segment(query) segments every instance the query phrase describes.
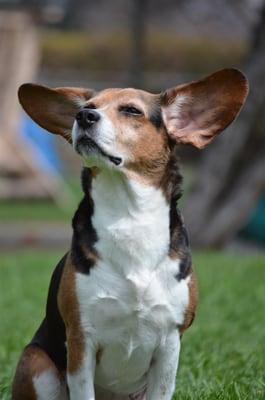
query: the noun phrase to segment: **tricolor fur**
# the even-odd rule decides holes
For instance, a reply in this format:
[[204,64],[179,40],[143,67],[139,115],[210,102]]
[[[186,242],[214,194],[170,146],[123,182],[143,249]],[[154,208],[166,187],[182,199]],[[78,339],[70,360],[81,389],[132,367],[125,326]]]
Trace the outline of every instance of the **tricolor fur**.
[[27,83],[20,88],[19,95],[22,106],[39,125],[66,138],[83,158],[85,166],[82,176],[84,197],[73,219],[73,236],[71,249],[56,267],[50,285],[45,318],[30,344],[25,348],[18,365],[13,385],[13,400],[114,400],[142,399],[153,400],[170,400],[174,392],[181,337],[194,318],[197,300],[196,284],[192,266],[187,233],[177,206],[180,195],[181,178],[179,173],[176,153],[177,143],[186,143],[201,148],[207,144],[236,117],[247,95],[247,82],[241,72],[234,70],[222,70],[202,80],[170,89],[159,95],[133,89],[110,89],[97,93],[91,90],[70,88],[53,89]]

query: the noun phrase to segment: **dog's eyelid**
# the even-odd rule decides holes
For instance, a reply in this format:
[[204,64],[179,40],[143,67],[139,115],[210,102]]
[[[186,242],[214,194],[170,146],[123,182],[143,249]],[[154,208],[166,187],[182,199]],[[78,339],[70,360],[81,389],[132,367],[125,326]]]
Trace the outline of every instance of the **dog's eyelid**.
[[126,114],[140,115],[144,115],[144,113],[139,107],[134,105],[135,104],[123,104],[125,105],[120,105],[118,109],[121,112],[128,113]]

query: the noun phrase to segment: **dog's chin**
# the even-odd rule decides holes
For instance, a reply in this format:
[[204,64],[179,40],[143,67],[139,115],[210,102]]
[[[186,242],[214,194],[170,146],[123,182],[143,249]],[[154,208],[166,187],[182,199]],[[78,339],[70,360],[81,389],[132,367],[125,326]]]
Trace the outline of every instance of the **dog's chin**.
[[80,154],[86,166],[91,167],[107,168],[121,167],[123,163],[122,157],[113,156],[105,151],[97,144],[94,141],[90,140],[89,143],[79,143],[74,147],[78,154]]
[[98,153],[94,152],[96,153],[88,152],[90,153],[84,152],[82,152],[81,156],[85,166],[91,168],[96,167],[102,170],[103,169],[109,168],[111,167],[110,162],[107,161],[103,156]]

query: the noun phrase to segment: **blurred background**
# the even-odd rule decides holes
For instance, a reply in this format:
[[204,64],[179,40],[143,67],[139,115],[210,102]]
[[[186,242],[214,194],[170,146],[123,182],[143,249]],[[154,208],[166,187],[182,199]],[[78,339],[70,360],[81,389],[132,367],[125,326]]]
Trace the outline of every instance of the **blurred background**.
[[17,100],[17,87],[23,82],[34,81],[51,86],[79,86],[96,88],[133,86],[157,92],[180,83],[201,77],[218,69],[226,67],[239,67],[246,73],[250,81],[251,92],[247,103],[237,121],[206,150],[202,152],[186,147],[179,150],[183,165],[185,192],[182,207],[193,245],[201,247],[261,249],[265,243],[265,156],[264,108],[265,96],[265,0],[163,0],[99,0],[95,2],[84,0],[0,0],[0,227],[0,246],[27,245],[60,245],[68,242],[71,234],[69,221],[80,197],[78,178],[81,163],[67,144],[51,135],[46,135],[22,112]]
[[0,400],[10,400],[10,384],[21,349],[28,343],[44,314],[47,289],[52,271],[63,254],[69,249],[71,237],[71,218],[82,196],[79,180],[81,162],[68,144],[61,139],[44,132],[24,114],[17,101],[17,89],[23,82],[36,82],[51,86],[83,86],[97,89],[132,86],[158,92],[172,86],[202,77],[219,69],[233,67],[240,68],[250,80],[250,93],[246,104],[237,120],[204,151],[182,146],[179,151],[184,179],[184,192],[180,206],[184,216],[191,240],[195,268],[199,283],[200,301],[195,323],[184,336],[176,395],[178,400],[238,400],[247,399],[264,400],[265,396],[265,315],[264,283],[265,279],[265,52],[265,0],[42,0],[0,0],[0,321]]

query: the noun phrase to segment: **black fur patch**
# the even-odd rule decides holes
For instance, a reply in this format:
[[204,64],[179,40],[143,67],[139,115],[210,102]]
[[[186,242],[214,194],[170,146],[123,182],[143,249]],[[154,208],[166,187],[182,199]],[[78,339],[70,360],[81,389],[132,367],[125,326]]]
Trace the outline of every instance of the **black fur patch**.
[[184,279],[189,275],[191,274],[192,262],[190,253],[186,253],[181,260],[179,266],[180,270],[176,277],[176,279],[180,281],[180,280]]
[[171,152],[165,171],[164,175],[161,182],[161,187],[169,204],[175,204],[175,207],[182,194],[181,187],[182,181],[182,177],[180,173],[179,166],[179,162],[177,154],[177,147],[174,142],[170,142]]
[[65,343],[66,339],[65,326],[59,311],[57,301],[57,297],[60,283],[67,255],[65,255],[57,265],[53,273],[50,284],[46,308],[46,315],[39,328],[31,341],[30,345],[36,345],[45,351],[60,370],[66,370],[66,350]]
[[153,108],[149,118],[151,123],[157,128],[159,129],[162,125],[162,116],[161,109],[159,105],[154,105]]
[[94,206],[93,201],[90,195],[92,176],[91,172],[89,168],[84,168],[82,175],[82,186],[85,194],[76,212],[72,222],[73,232],[71,252],[71,258],[76,270],[85,274],[89,274],[91,268],[94,266],[97,255],[94,246],[97,240],[96,232],[92,224],[92,217],[94,210]]
[[172,201],[170,211],[170,251],[176,254],[180,260],[179,272],[175,278],[179,280],[185,279],[191,272],[192,268],[192,261],[187,231],[183,221],[183,219],[177,207],[176,201]]
[[181,188],[182,178],[179,169],[179,163],[177,153],[177,147],[172,140],[170,143],[171,152],[162,182],[161,181],[161,186],[166,198],[170,205],[170,247],[169,252],[174,257],[180,259],[179,274],[175,277],[179,280],[184,279],[191,273],[192,266],[192,262],[190,249],[188,235],[180,212],[178,209],[177,204],[182,194]]

